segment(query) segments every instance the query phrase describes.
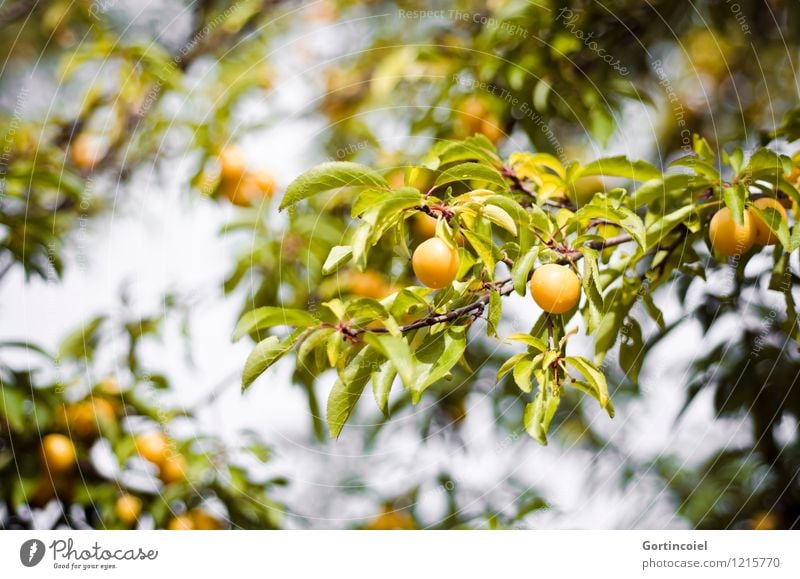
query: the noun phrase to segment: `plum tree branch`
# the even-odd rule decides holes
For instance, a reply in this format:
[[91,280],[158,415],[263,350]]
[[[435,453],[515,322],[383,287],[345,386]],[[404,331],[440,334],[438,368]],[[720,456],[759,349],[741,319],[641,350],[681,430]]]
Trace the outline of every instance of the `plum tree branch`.
[[[475,301],[448,312],[430,315],[406,325],[400,326],[400,331],[404,333],[418,329],[435,325],[441,323],[452,322],[470,315],[477,316],[481,315],[489,302],[492,291],[498,291],[502,297],[511,294],[514,290],[512,281],[510,277],[490,284],[490,291],[484,293]],[[622,234],[603,241],[587,242],[584,246],[597,250],[622,244],[632,240],[630,234]],[[342,333],[351,338],[355,338],[365,333],[389,333],[387,328],[372,328],[358,327],[356,328],[343,328]],[[569,253],[562,253],[566,260],[575,261],[584,255],[578,250],[569,250]]]

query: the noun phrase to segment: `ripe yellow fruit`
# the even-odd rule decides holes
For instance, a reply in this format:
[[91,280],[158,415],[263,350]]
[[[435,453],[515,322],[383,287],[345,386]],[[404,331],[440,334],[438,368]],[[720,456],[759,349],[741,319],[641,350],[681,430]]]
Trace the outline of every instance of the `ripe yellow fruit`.
[[103,149],[101,144],[97,138],[84,134],[79,134],[73,141],[70,147],[70,156],[75,166],[82,170],[90,170],[103,158]]
[[[755,228],[755,243],[763,245],[771,245],[776,243],[777,239],[773,232],[761,218],[753,214],[753,224]],[[778,211],[785,222],[788,218],[787,213],[785,209],[778,200],[768,197],[763,197],[755,201],[754,204],[757,208],[763,210],[768,208]]]
[[141,457],[159,466],[166,461],[170,443],[166,436],[162,432],[154,431],[138,436],[135,441],[135,448]]
[[101,380],[97,385],[97,390],[105,394],[113,396],[121,393],[122,388],[118,380],[113,376],[107,376]]
[[423,240],[434,237],[436,233],[437,219],[423,212],[419,212],[414,215],[412,224],[413,232],[418,238]]
[[245,155],[241,149],[234,145],[228,145],[222,149],[219,155],[220,168],[221,172],[221,178],[226,181],[231,181],[238,182],[245,173],[247,164]]
[[88,400],[71,405],[66,408],[66,416],[70,428],[70,432],[79,437],[89,437],[97,434],[99,428],[112,424],[116,418],[116,411],[113,404],[107,399],[100,397],[95,397],[91,400]]
[[724,207],[714,214],[709,224],[709,235],[712,246],[721,253],[729,257],[738,256],[748,251],[754,244],[756,237],[756,231],[749,211],[745,211],[742,226],[736,223],[728,208]]
[[159,475],[162,481],[166,484],[170,484],[183,481],[186,477],[186,460],[181,454],[176,454],[166,458],[161,464],[160,467]]
[[76,460],[76,450],[74,444],[68,437],[61,434],[50,434],[45,436],[42,442],[42,457],[45,465],[49,472],[56,474],[65,473],[69,471],[74,467]]
[[194,523],[192,519],[189,515],[179,515],[172,518],[169,522],[167,528],[169,530],[181,530],[179,531],[194,530],[195,528]]
[[390,289],[383,277],[380,273],[374,270],[367,270],[363,272],[354,272],[350,278],[349,283],[350,292],[357,296],[376,299],[381,299],[390,293]]
[[263,197],[270,198],[273,196],[276,189],[276,181],[274,176],[270,171],[262,169],[254,171],[248,175],[259,194]]
[[492,142],[496,144],[504,137],[505,133],[498,118],[493,115],[490,115],[482,120],[480,131]]
[[580,298],[581,286],[580,281],[576,274],[567,266],[556,264],[546,264],[536,269],[531,278],[530,287],[533,299],[544,311],[553,314],[561,314],[570,310],[578,304]]
[[252,206],[253,202],[265,198],[271,198],[275,192],[276,186],[276,182],[271,173],[265,170],[260,170],[252,172],[246,172],[236,179],[222,179],[220,193],[233,204],[240,207],[248,207]]
[[484,120],[489,113],[488,108],[483,101],[476,97],[470,97],[462,102],[458,108],[457,112],[457,116],[459,123],[459,129],[458,134],[465,137],[482,131],[484,127]]
[[366,530],[412,530],[416,528],[413,518],[407,511],[401,510],[396,510],[390,506],[386,506],[378,516],[366,525]]
[[425,285],[434,289],[441,289],[451,284],[456,277],[459,265],[459,260],[457,251],[449,246],[439,238],[433,237],[420,244],[416,249],[412,257],[412,267],[417,278]]
[[117,516],[124,525],[130,526],[136,523],[142,511],[142,502],[138,497],[128,494],[124,494],[118,498],[115,504],[115,511]]
[[211,514],[204,509],[200,508],[191,510],[190,515],[193,522],[193,528],[199,530],[219,530],[223,528],[222,522],[216,517]]
[[778,518],[774,513],[767,511],[762,511],[757,513],[751,520],[751,528],[754,530],[772,530],[776,529],[779,523]]

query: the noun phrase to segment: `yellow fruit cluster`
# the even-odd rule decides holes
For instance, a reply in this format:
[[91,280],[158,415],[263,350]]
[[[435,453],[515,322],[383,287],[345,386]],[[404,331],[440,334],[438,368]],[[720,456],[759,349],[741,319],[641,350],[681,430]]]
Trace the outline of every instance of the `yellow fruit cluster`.
[[175,452],[170,452],[172,444],[164,434],[158,431],[153,431],[136,437],[135,445],[138,455],[159,467],[159,476],[166,485],[183,481],[186,477],[186,461],[182,454]]
[[[716,212],[711,219],[709,227],[709,237],[713,248],[725,256],[732,257],[740,256],[750,250],[755,244],[770,245],[776,243],[777,239],[771,230],[763,220],[749,210],[745,210],[742,224],[736,223],[729,209],[725,207]],[[780,202],[775,199],[767,197],[761,197],[752,204],[759,209],[772,209],[780,213],[785,222],[788,218],[786,210]]]
[[219,153],[220,173],[220,193],[234,205],[242,207],[248,207],[263,199],[269,199],[274,195],[276,188],[276,182],[274,176],[267,170],[248,170],[245,156],[242,150],[234,145],[228,145]]

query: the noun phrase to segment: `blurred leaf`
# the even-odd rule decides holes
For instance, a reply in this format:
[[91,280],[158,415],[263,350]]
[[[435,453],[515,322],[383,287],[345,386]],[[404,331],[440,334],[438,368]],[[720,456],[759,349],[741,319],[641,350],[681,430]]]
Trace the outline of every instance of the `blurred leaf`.
[[289,185],[279,207],[282,210],[293,205],[302,200],[319,193],[345,187],[375,187],[379,189],[388,189],[389,185],[383,177],[376,171],[366,166],[350,162],[328,162],[317,166],[302,174]]

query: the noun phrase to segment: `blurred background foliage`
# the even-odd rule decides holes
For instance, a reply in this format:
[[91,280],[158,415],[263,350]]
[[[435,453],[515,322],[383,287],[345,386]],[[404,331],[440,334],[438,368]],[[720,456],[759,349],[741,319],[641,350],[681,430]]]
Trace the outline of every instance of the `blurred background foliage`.
[[[732,3],[722,1],[515,1],[399,2],[165,1],[142,7],[124,0],[19,2],[0,7],[2,138],[0,214],[0,282],[14,269],[58,284],[68,248],[97,217],[118,210],[129,188],[174,179],[177,164],[189,167],[180,189],[235,215],[220,236],[247,235],[248,248],[233,258],[223,290],[242,300],[242,311],[265,305],[308,308],[337,295],[382,296],[410,278],[410,268],[398,266],[390,247],[371,253],[368,274],[347,270],[334,277],[321,275],[322,262],[343,236],[351,198],[332,194],[280,216],[271,200],[291,178],[247,141],[292,117],[319,126],[303,168],[322,160],[356,160],[380,167],[395,185],[410,177],[424,191],[426,175],[405,176],[404,166],[424,154],[435,140],[482,133],[504,151],[535,150],[585,162],[620,147],[660,166],[689,150],[691,133],[700,133],[719,151],[768,143],[790,154],[798,132],[796,68],[800,6],[788,0]],[[104,317],[90,321],[54,354],[36,345],[41,337],[22,335],[0,349],[2,391],[0,421],[0,525],[5,527],[58,525],[124,527],[116,508],[119,497],[136,497],[146,515],[132,524],[160,527],[180,525],[271,528],[280,525],[280,508],[270,498],[272,485],[284,482],[264,479],[240,454],[267,460],[268,450],[254,435],[232,450],[191,429],[192,413],[171,407],[160,397],[173,387],[168,379],[140,367],[136,344],[159,336],[159,317],[117,321]],[[709,528],[793,528],[800,525],[798,466],[799,357],[789,313],[773,291],[788,279],[790,295],[798,274],[796,254],[777,273],[770,262],[742,263],[728,292],[716,293],[714,283],[679,275],[655,297],[676,306],[664,332],[644,327],[648,350],[689,324],[720,344],[701,355],[687,350],[693,372],[678,395],[690,406],[697,395],[711,390],[718,417],[742,419],[747,435],[728,441],[702,465],[666,453],[653,462],[624,455],[618,478],[623,488],[640,473],[655,473],[672,496],[677,514],[690,526]],[[465,371],[427,391],[430,403],[412,415],[421,443],[459,436],[473,394],[490,397],[495,424],[514,442],[521,409],[514,386]],[[441,472],[433,483],[446,490],[449,514],[433,527],[522,527],[549,503],[525,485],[507,481],[513,499],[476,510],[464,480]],[[604,456],[624,453],[610,433],[598,428],[577,398],[562,406],[554,422],[555,436],[562,446]],[[161,466],[136,456],[136,436],[147,431],[163,431],[186,463],[176,482],[159,481]],[[376,499],[375,518],[351,525],[373,528],[432,526],[419,520],[413,491]],[[70,437],[77,457],[76,468],[55,476],[38,450],[49,433]],[[305,394],[318,444],[325,444],[314,377],[298,364],[291,378]],[[471,367],[497,368],[508,353],[473,339],[465,355]],[[638,382],[623,374],[610,379],[618,406],[647,396]],[[617,184],[593,180],[572,192],[576,205]],[[96,363],[110,336],[125,344],[112,365]],[[379,442],[385,423],[377,416],[372,427],[359,429],[366,447]],[[73,407],[92,417],[81,435],[64,415]],[[706,280],[720,279],[729,268],[704,258]],[[407,397],[392,400],[392,415],[410,414]],[[182,307],[165,299],[169,316]],[[142,402],[142,389],[155,397]]]

